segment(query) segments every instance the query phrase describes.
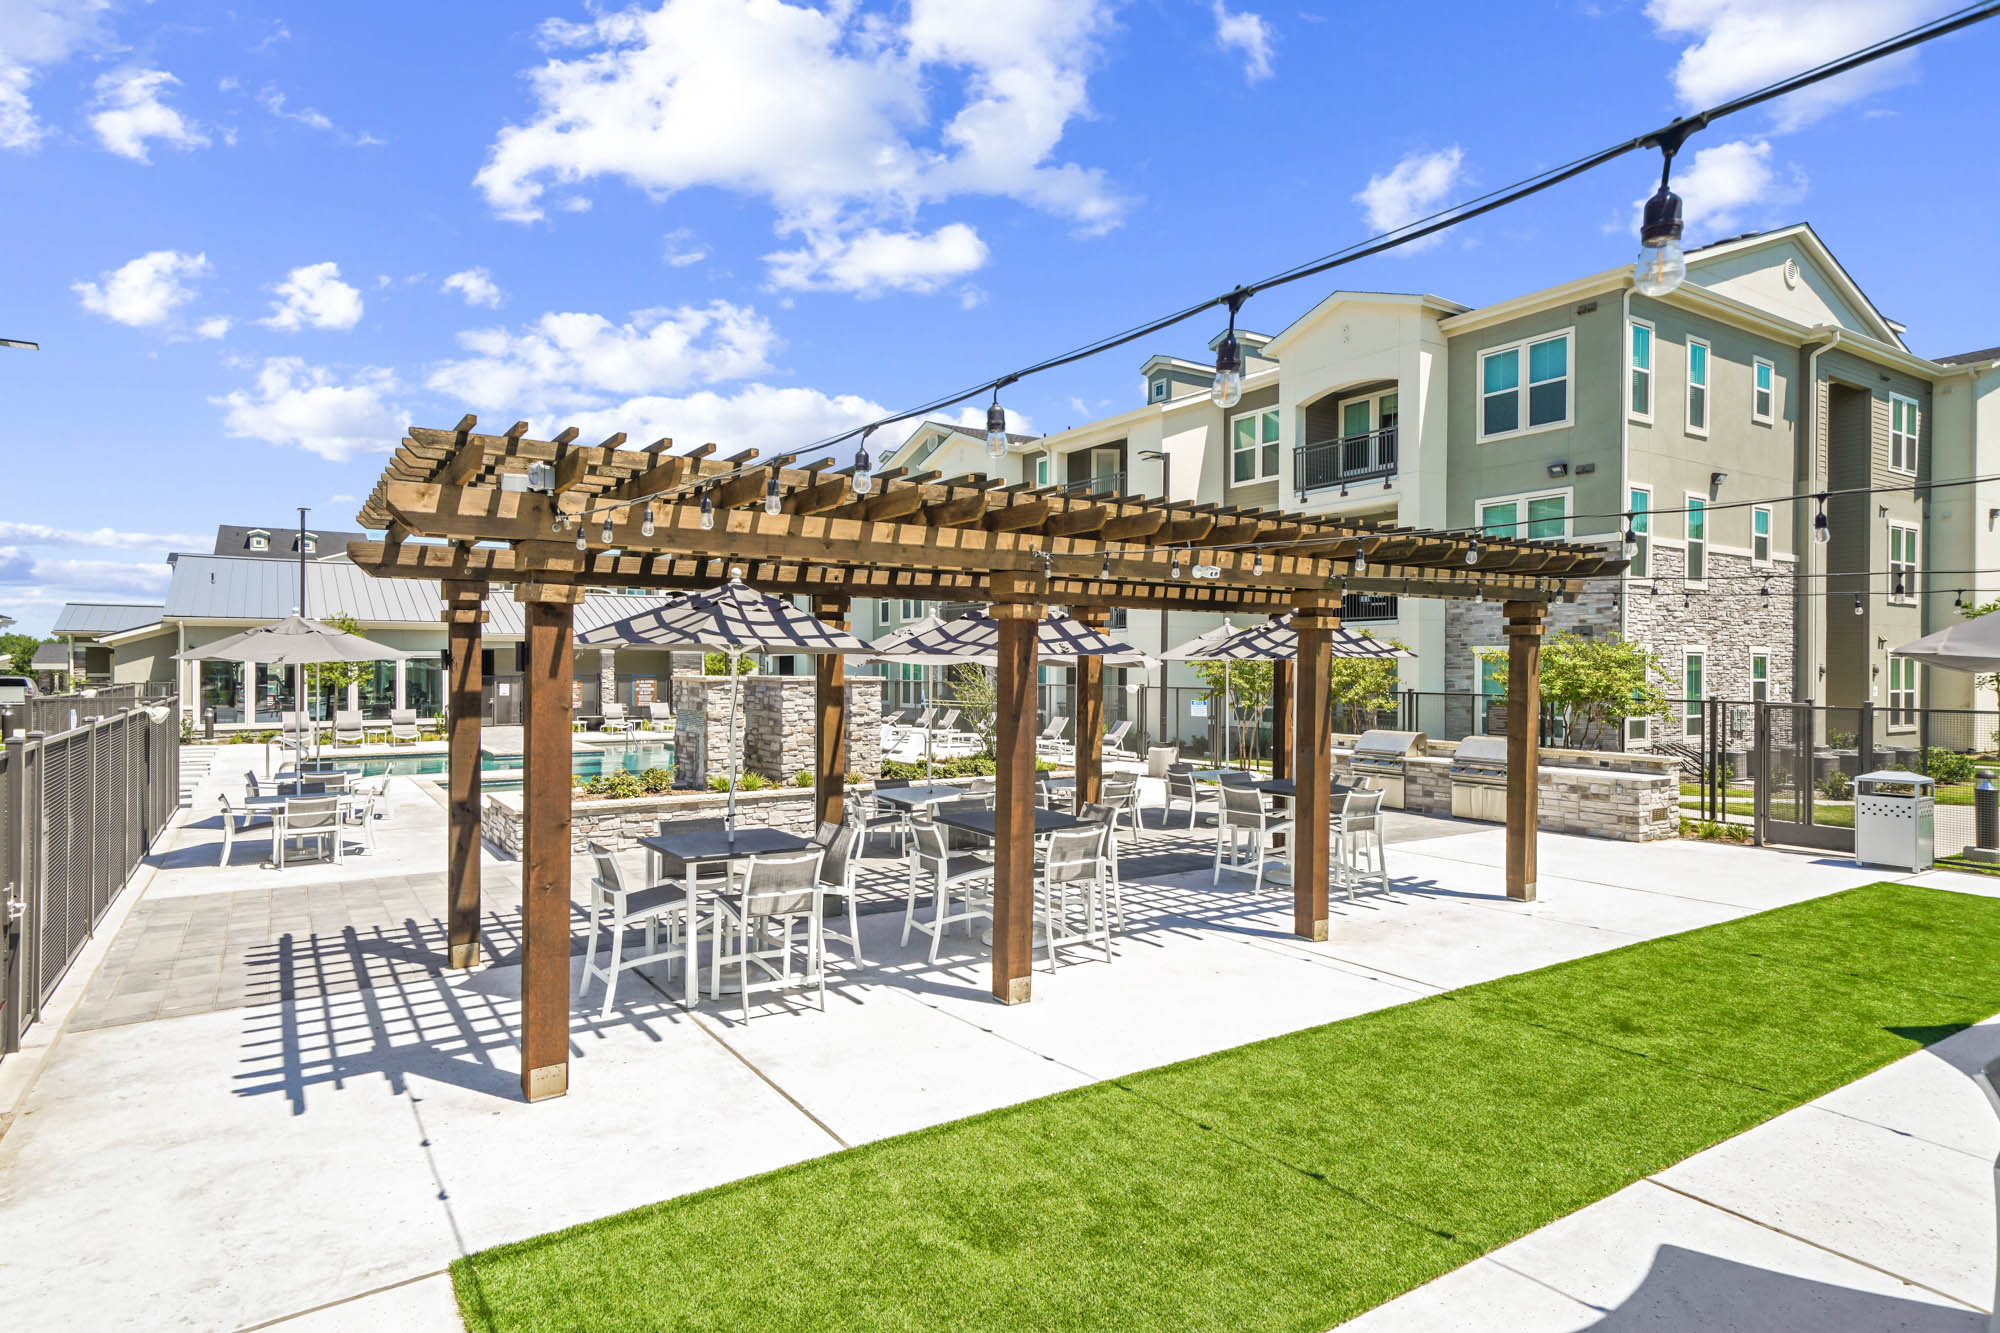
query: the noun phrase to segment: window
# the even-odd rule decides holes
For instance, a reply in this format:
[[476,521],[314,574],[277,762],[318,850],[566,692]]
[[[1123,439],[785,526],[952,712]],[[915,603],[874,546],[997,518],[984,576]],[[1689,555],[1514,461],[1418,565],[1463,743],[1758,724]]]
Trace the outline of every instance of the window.
[[1645,744],[1649,741],[1650,721],[1647,717],[1632,715],[1625,719],[1625,739],[1628,744]]
[[1628,409],[1633,418],[1648,422],[1652,420],[1652,365],[1653,329],[1651,325],[1634,319],[1629,326],[1628,358],[1629,364],[1629,386]]
[[305,553],[310,554],[316,553],[316,537],[308,534],[303,540],[303,548]]
[[1750,661],[1751,697],[1753,701],[1759,702],[1768,701],[1769,673],[1769,656],[1763,652],[1753,652]]
[[1706,580],[1706,499],[1700,496],[1689,494],[1686,498],[1686,563],[1685,580],[1691,583],[1700,583]]
[[1034,482],[1037,487],[1049,485],[1050,469],[1050,458],[1045,454],[1037,456],[1034,460]]
[[1508,690],[1509,670],[1508,656],[1505,648],[1475,649],[1475,659],[1479,673],[1481,701],[1480,714],[1478,721],[1481,734],[1504,734],[1505,728],[1504,706]]
[[1232,484],[1245,484],[1276,478],[1279,468],[1279,433],[1280,411],[1274,407],[1260,411],[1242,414],[1231,419]]
[[1687,345],[1687,376],[1686,427],[1690,434],[1706,435],[1708,423],[1709,347],[1705,341],[1690,336]]
[[1903,727],[1913,726],[1916,722],[1917,692],[1917,662],[1911,658],[1890,657],[1889,662],[1889,725]]
[[1169,381],[1163,377],[1150,381],[1150,401],[1157,402],[1167,401],[1169,392]]
[[1650,544],[1650,488],[1634,486],[1629,492],[1630,528],[1639,540],[1631,558],[1629,570],[1633,577],[1647,577],[1649,570]]
[[946,437],[941,434],[934,434],[912,451],[908,466],[911,470],[915,470],[930,459],[942,447]]
[[1565,539],[1569,534],[1568,508],[1570,492],[1566,490],[1526,496],[1507,497],[1480,503],[1478,511],[1481,529],[1494,536],[1542,539]]
[[1889,465],[1891,469],[1912,474],[1917,471],[1919,435],[1918,406],[1915,400],[1902,395],[1890,394],[1891,418],[1890,453]]
[[1919,527],[1909,524],[1891,523],[1889,530],[1890,601],[1909,604],[1917,599]]
[[1771,424],[1774,418],[1774,364],[1765,358],[1754,358],[1753,363],[1753,388],[1752,411],[1753,422]]
[[1684,653],[1683,693],[1683,732],[1684,736],[1699,737],[1702,733],[1702,700],[1704,696],[1705,652],[1696,650],[1689,650]]
[[249,550],[256,551],[266,551],[269,547],[269,539],[267,533],[259,531],[249,534],[247,544]]
[[1769,563],[1771,559],[1771,533],[1772,511],[1768,506],[1755,506],[1751,512],[1751,548],[1753,563]]
[[1571,333],[1567,332],[1488,350],[1480,354],[1481,413],[1479,439],[1569,425],[1569,373]]
[[899,609],[900,619],[905,622],[920,620],[925,613],[923,602],[915,600],[901,600]]

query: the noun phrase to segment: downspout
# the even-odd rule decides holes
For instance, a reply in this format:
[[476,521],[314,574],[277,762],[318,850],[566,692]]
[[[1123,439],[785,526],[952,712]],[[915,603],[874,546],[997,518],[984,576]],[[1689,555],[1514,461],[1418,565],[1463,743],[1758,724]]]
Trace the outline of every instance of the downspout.
[[[1813,647],[1818,666],[1824,670],[1827,647],[1824,639],[1825,589],[1825,560],[1809,526],[1810,520],[1797,517],[1805,512],[1801,509],[1795,515],[1794,542],[1803,546],[1806,577],[1795,581],[1795,603],[1800,607],[1798,622],[1806,627],[1807,644]],[[1815,495],[1826,487],[1818,469],[1820,406],[1821,402],[1819,356],[1841,343],[1843,331],[1837,327],[1826,330],[1828,337],[1808,354],[1807,385],[1810,396],[1807,448],[1807,495]],[[1805,655],[1795,652],[1795,677],[1793,697],[1795,701],[1817,697],[1817,672],[1809,672],[1803,661]],[[1813,597],[1811,589],[1821,585],[1822,596]],[[1800,543],[1800,528],[1804,528],[1804,541]]]
[[[1631,372],[1631,308],[1632,284],[1628,281],[1621,291],[1621,321],[1619,332],[1625,365],[1620,388],[1620,472],[1622,492],[1620,499],[1629,506],[1632,492],[1629,439]],[[1618,612],[1616,630],[1621,641],[1628,638],[1630,596],[1633,590],[1629,570],[1620,576],[1621,594],[1617,600]],[[1649,394],[1653,393],[1653,387],[1649,379]],[[1632,522],[1628,516],[1627,527]]]

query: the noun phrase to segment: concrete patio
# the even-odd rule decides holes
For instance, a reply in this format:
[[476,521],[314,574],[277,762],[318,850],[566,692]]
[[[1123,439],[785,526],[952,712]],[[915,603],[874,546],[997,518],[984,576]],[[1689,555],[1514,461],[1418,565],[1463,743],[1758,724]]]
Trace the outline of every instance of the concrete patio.
[[[883,843],[865,881],[865,968],[841,962],[824,1014],[800,1000],[681,1009],[659,984],[628,974],[611,1017],[598,1019],[601,991],[573,1007],[571,1094],[531,1108],[518,1095],[518,888],[512,864],[485,857],[484,970],[441,972],[443,811],[429,780],[394,780],[394,816],[375,851],[338,866],[263,869],[263,841],[245,836],[230,867],[215,866],[214,792],[235,784],[218,762],[115,931],[80,960],[67,1028],[0,1144],[0,1252],[8,1256],[9,1321],[21,1327],[384,1329],[459,1327],[446,1267],[459,1254],[1026,1098],[1889,877],[1829,859],[1700,843],[1625,844],[1543,835],[1539,902],[1511,903],[1502,894],[1498,828],[1405,816],[1391,820],[1392,894],[1334,899],[1331,941],[1315,945],[1292,936],[1289,896],[1208,879],[1212,831],[1159,828],[1157,792],[1147,791],[1148,829],[1122,855],[1129,920],[1113,965],[1078,959],[1052,975],[1038,959],[1033,1003],[1004,1008],[989,999],[986,948],[955,934],[932,966],[920,935],[901,948],[900,877]],[[1979,1328],[1993,1291],[1992,1166],[2000,1131],[1965,1071],[2000,1053],[2000,1023],[1967,1031],[1615,1194],[1354,1321],[1354,1329],[1808,1328]],[[1937,872],[1915,882],[1990,894],[1996,882]]]

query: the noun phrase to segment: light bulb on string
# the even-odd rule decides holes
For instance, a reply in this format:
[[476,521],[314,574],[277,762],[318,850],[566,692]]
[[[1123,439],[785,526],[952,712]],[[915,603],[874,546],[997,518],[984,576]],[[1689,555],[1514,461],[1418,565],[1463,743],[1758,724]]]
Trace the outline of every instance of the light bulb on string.
[[856,496],[867,496],[873,488],[872,463],[867,447],[867,439],[873,428],[869,427],[863,431],[862,439],[854,459],[851,483]]
[[1853,603],[1853,614],[1858,617],[1864,615],[1865,611],[1862,599],[1860,595],[1856,593]]
[[1234,332],[1234,321],[1239,308],[1249,293],[1238,287],[1227,299],[1229,314],[1228,328],[1218,346],[1211,390],[1212,402],[1225,410],[1237,406],[1242,397],[1242,359],[1240,346]]
[[1636,554],[1639,542],[1639,538],[1635,524],[1635,515],[1629,511],[1625,516],[1626,520],[1626,525],[1623,537],[1624,553],[1628,559]]
[[989,457],[997,461],[1005,454],[1007,447],[1007,430],[1005,409],[998,403],[998,394],[1001,387],[1013,382],[1013,377],[1009,376],[996,383],[993,392],[993,399],[987,412],[986,429],[986,446]]
[[1823,492],[1816,496],[1818,506],[1813,525],[1813,537],[1816,544],[1825,545],[1830,541],[1830,528],[1826,510],[1827,494]]
[[1356,574],[1362,574],[1367,572],[1368,564],[1366,553],[1357,548],[1351,563],[1352,572]]
[[654,536],[656,531],[656,512],[652,503],[648,501],[643,510],[640,532],[643,537],[650,538]]
[[1485,600],[1484,594],[1483,585],[1476,585],[1473,601],[1477,604],[1483,604]]
[[1176,548],[1171,552],[1170,571],[1170,577],[1178,579],[1181,575],[1181,563],[1180,550]]
[[1471,541],[1464,555],[1464,562],[1468,565],[1476,565],[1480,559],[1481,551],[1479,540],[1475,537]]
[[587,550],[588,546],[584,529],[579,524],[575,541],[576,550],[583,551]]
[[1700,126],[1677,121],[1659,140],[1663,156],[1662,173],[1658,189],[1645,205],[1641,229],[1641,247],[1634,265],[1634,289],[1641,295],[1652,297],[1664,296],[1681,286],[1686,274],[1685,258],[1679,243],[1683,233],[1682,201],[1668,186],[1674,157],[1687,133]]
[[1112,576],[1111,556],[1107,553],[1103,557],[1100,573],[1100,578],[1104,580],[1110,580]]
[[1954,608],[1962,609],[1964,605],[1963,594],[1962,590],[1955,591]]
[[600,534],[601,543],[608,546],[613,544],[615,535],[612,518],[607,515],[602,522]]
[[777,475],[774,470],[768,478],[764,499],[764,510],[769,515],[776,515],[780,513],[782,506],[782,499]]
[[715,523],[714,508],[711,498],[705,490],[701,496],[699,509],[700,523],[703,530],[713,530]]
[[1899,599],[1905,595],[1905,586],[1902,574],[1898,572],[1895,577],[1893,584],[1893,595]]

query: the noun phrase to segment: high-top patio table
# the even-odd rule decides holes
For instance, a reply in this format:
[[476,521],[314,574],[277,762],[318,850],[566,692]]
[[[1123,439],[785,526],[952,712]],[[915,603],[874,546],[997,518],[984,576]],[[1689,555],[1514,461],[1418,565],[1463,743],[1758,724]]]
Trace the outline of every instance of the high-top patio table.
[[683,877],[687,918],[685,967],[681,1003],[690,1006],[700,994],[699,970],[698,899],[703,892],[714,893],[716,889],[699,885],[697,877],[701,867],[733,863],[760,855],[781,854],[805,850],[812,845],[804,838],[775,828],[750,826],[736,828],[733,835],[724,830],[645,836],[638,843],[660,857],[664,875]]
[[[996,811],[990,809],[940,811],[936,816],[938,823],[993,839],[997,837]],[[1036,806],[1033,810],[1035,827],[1034,832],[1037,837],[1066,830],[1091,826],[1089,822],[1065,813]]]
[[907,811],[948,801],[966,798],[971,794],[963,787],[940,784],[878,788],[873,793],[876,801]]

